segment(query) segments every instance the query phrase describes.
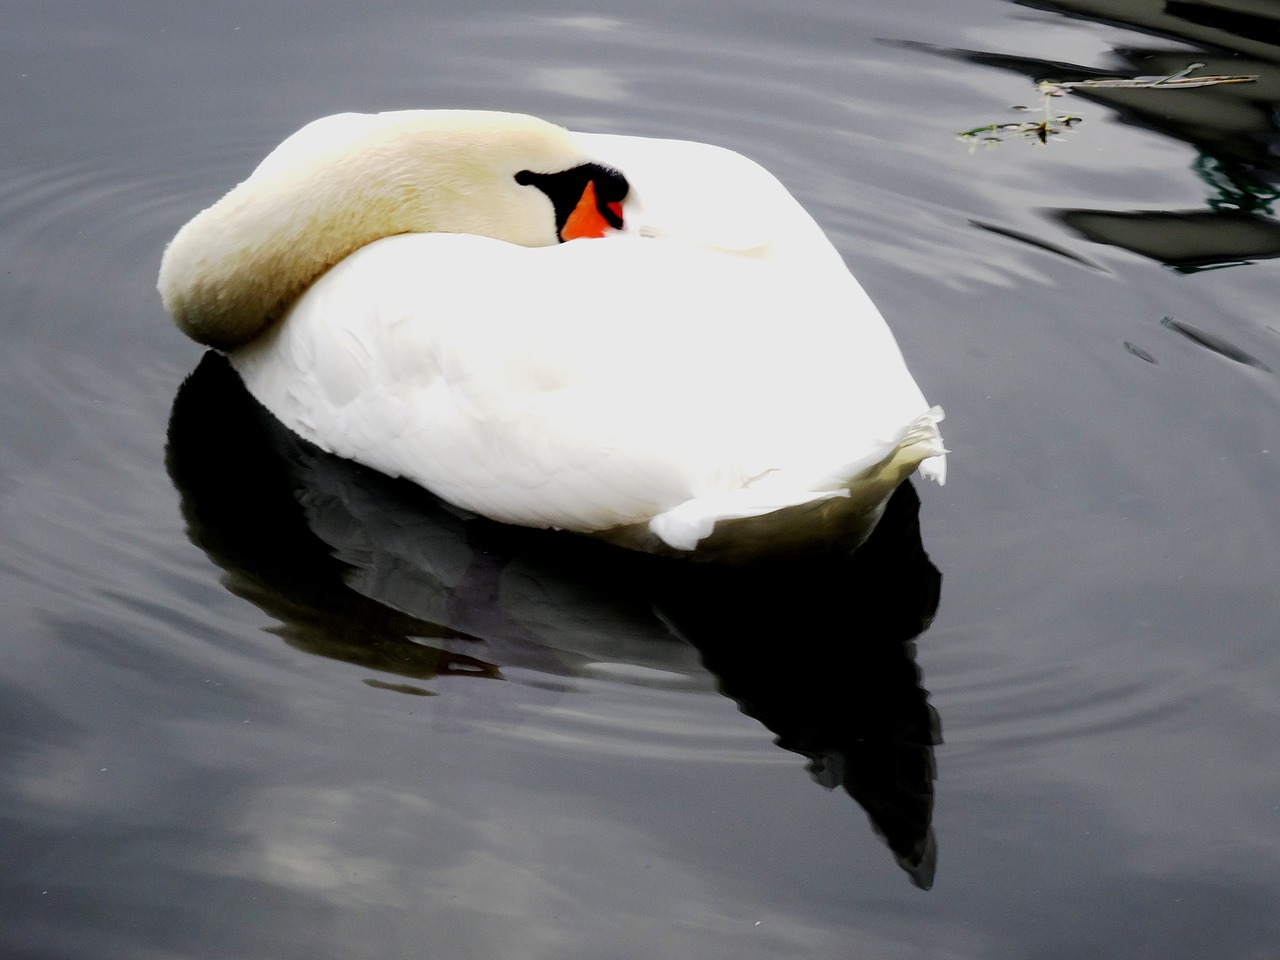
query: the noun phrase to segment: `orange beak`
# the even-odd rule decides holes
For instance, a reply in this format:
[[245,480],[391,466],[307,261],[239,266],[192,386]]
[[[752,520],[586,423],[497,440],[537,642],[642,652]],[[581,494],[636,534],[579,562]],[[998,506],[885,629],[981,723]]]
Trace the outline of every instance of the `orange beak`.
[[[560,234],[564,241],[586,238],[598,239],[603,237],[606,231],[611,226],[600,210],[594,181],[588,181],[580,199],[566,220]],[[620,202],[610,202],[606,208],[620,220],[622,219],[622,206]]]

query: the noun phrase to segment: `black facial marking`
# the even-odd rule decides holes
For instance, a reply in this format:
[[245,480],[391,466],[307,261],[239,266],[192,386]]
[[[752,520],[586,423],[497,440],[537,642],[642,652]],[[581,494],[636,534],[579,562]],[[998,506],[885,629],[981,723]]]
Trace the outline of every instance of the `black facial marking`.
[[590,162],[563,171],[546,174],[523,170],[514,176],[518,184],[535,186],[548,196],[554,206],[557,236],[563,241],[562,231],[569,217],[581,199],[588,182],[594,182],[598,209],[605,221],[615,228],[622,228],[622,219],[608,209],[608,203],[623,202],[629,191],[629,184],[621,172],[605,165]]

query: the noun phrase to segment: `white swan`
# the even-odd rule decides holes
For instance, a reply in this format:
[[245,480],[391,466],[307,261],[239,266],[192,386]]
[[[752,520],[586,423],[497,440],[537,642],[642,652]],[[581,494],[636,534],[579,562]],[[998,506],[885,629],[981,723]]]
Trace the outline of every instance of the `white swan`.
[[573,133],[530,116],[468,111],[408,111],[324,118],[288,138],[242,183],[180,230],[162,259],[158,289],[179,326],[196,340],[225,350],[252,394],[288,428],[326,450],[416,482],[454,505],[498,521],[596,534],[630,546],[718,557],[766,554],[871,529],[891,491],[915,468],[942,483],[946,456],[937,427],[943,412],[926,403],[884,321],[815,222],[769,172],[734,152],[698,143]]

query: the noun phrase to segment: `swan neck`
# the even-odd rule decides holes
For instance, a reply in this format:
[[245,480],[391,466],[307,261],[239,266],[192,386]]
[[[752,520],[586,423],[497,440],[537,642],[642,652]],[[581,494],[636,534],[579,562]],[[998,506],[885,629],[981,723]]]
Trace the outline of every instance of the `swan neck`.
[[396,114],[327,118],[295,134],[267,158],[250,177],[181,228],[163,255],[158,285],[166,307],[185,334],[203,344],[228,351],[251,341],[288,310],[316,279],[351,253],[381,238],[408,232],[476,233],[532,247],[557,242],[546,198],[532,197],[511,176],[532,153],[534,163],[552,168],[576,161],[576,151],[564,130],[543,121],[511,115],[415,111]]

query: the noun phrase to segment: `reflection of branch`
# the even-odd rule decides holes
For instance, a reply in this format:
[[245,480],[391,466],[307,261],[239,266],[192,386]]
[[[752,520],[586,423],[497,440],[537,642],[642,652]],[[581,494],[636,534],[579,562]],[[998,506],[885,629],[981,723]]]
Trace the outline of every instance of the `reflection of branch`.
[[[989,148],[1013,136],[1044,144],[1048,143],[1050,138],[1081,122],[1082,118],[1069,114],[1053,115],[1050,110],[1050,98],[1059,97],[1078,90],[1125,88],[1175,90],[1235,83],[1256,82],[1258,75],[1234,76],[1217,75],[1195,77],[1189,76],[1193,71],[1202,67],[1204,63],[1192,63],[1181,70],[1166,76],[1147,76],[1131,78],[1099,78],[1080,81],[1062,81],[1042,80],[1037,83],[1037,89],[1044,95],[1043,118],[1037,121],[986,124],[957,134],[958,138],[972,144],[981,143]],[[1028,110],[1032,108],[1017,106],[1015,110]]]

